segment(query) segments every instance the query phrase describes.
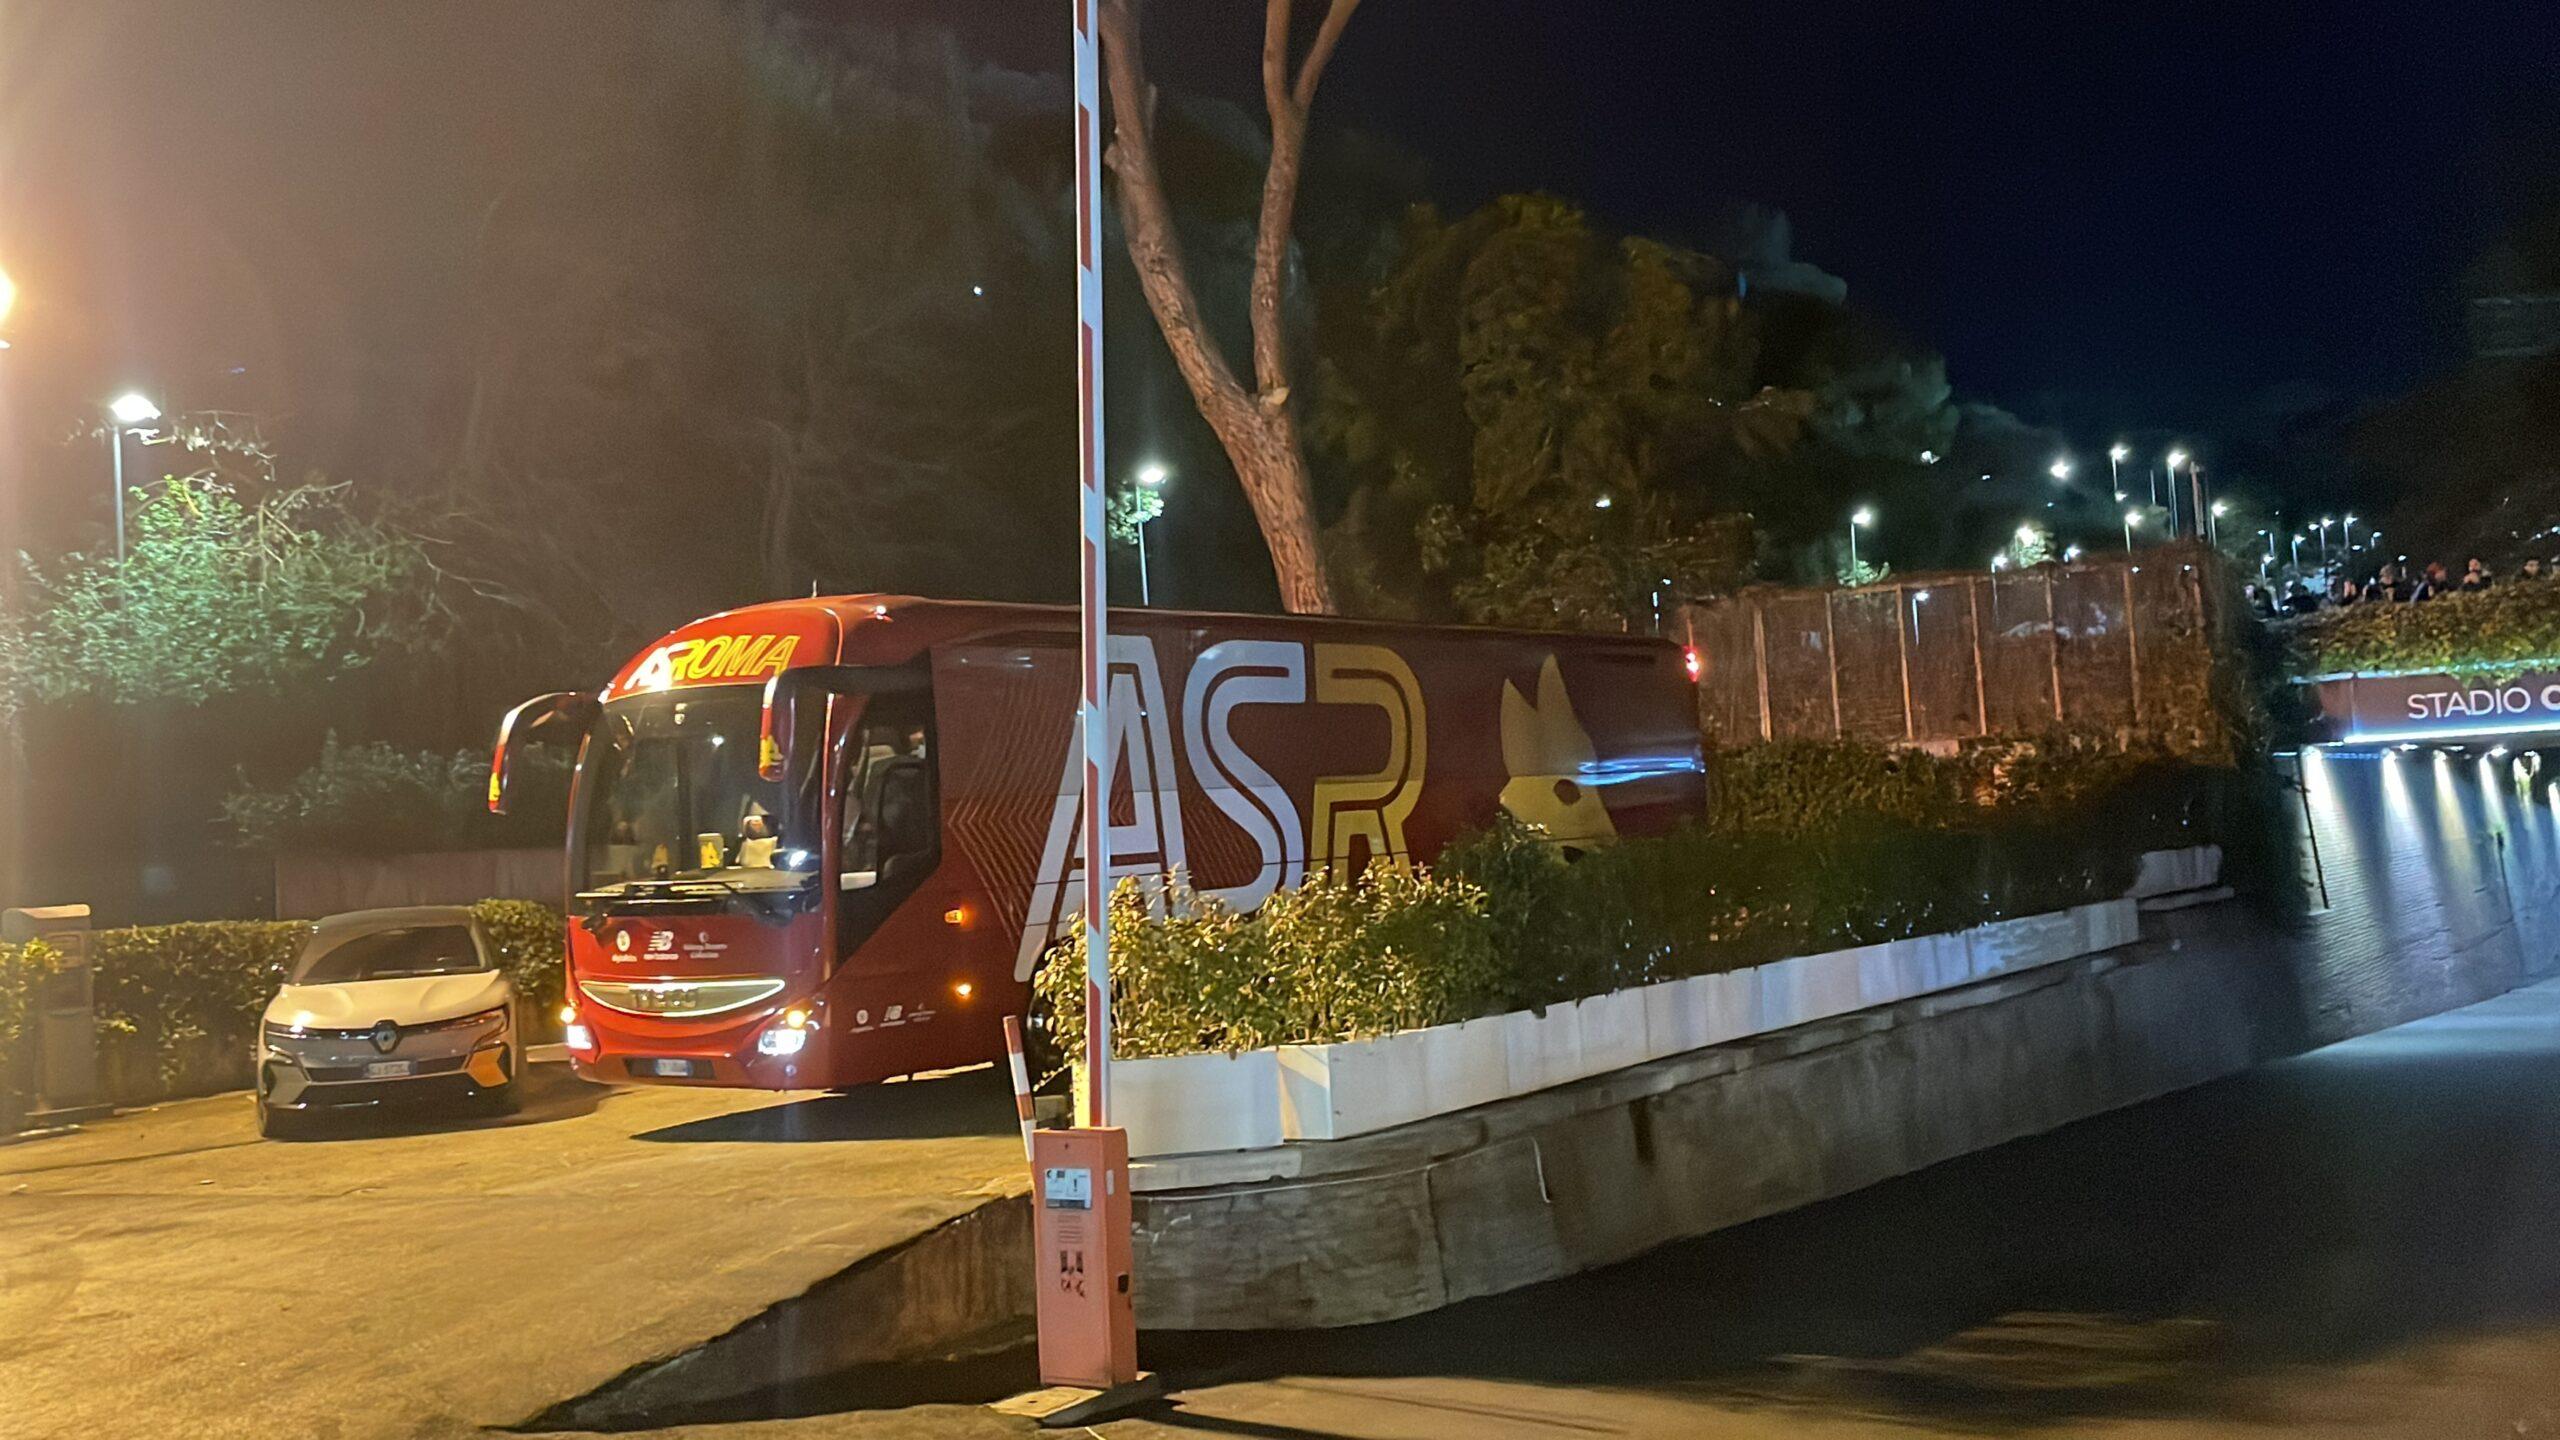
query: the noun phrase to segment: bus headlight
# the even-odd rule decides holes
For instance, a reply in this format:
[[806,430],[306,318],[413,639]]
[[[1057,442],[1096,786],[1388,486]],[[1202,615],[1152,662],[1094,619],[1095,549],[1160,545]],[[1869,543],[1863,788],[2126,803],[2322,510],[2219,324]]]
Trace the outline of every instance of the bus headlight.
[[760,1054],[773,1057],[795,1056],[804,1048],[810,1032],[804,1028],[794,1028],[784,1025],[777,1025],[760,1032],[757,1041],[757,1049]]

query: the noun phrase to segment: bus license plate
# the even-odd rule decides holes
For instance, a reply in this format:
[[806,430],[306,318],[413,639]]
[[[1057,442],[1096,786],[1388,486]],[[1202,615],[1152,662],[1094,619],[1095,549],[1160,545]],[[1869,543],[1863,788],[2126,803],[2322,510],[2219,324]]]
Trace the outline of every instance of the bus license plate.
[[411,1060],[387,1060],[367,1063],[364,1068],[365,1079],[401,1078],[411,1076],[414,1072],[415,1062]]
[[692,1074],[692,1062],[684,1059],[658,1059],[653,1062],[653,1070],[655,1074],[664,1077],[689,1078]]

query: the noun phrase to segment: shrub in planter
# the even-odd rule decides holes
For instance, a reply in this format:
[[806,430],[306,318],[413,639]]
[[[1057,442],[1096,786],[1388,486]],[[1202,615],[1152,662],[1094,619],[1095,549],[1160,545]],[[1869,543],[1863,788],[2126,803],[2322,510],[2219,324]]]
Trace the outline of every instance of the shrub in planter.
[[[1154,913],[1148,888],[1131,878],[1114,890],[1111,905],[1115,1053],[1133,1057],[1252,1049],[1286,1043],[1357,1038],[1439,1023],[1501,994],[1482,891],[1462,878],[1386,871],[1354,884],[1323,877],[1272,896],[1250,916],[1193,891],[1178,880],[1164,889],[1165,914]],[[1084,1034],[1084,951],[1081,928],[1053,951],[1034,981],[1062,1055],[1076,1054]]]

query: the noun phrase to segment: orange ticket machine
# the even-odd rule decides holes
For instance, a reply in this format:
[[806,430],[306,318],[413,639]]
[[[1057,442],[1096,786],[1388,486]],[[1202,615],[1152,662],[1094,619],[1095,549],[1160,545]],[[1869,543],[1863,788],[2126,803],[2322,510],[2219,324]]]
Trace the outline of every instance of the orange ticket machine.
[[1039,1368],[1043,1385],[1105,1391],[1138,1379],[1132,1273],[1131,1216],[1127,1132],[1115,1129],[1035,1130],[1033,1152]]

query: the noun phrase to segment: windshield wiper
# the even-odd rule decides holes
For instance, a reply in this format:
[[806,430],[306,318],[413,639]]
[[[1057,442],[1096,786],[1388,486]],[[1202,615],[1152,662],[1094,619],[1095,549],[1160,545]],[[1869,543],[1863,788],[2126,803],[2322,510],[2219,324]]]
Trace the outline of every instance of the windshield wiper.
[[[680,904],[735,898],[748,902],[761,918],[780,919],[789,917],[793,897],[805,889],[814,875],[800,875],[792,886],[768,889],[751,889],[714,876],[635,878],[576,893],[576,900],[601,903]],[[584,917],[583,922],[590,932],[601,936],[604,917],[600,910]]]

